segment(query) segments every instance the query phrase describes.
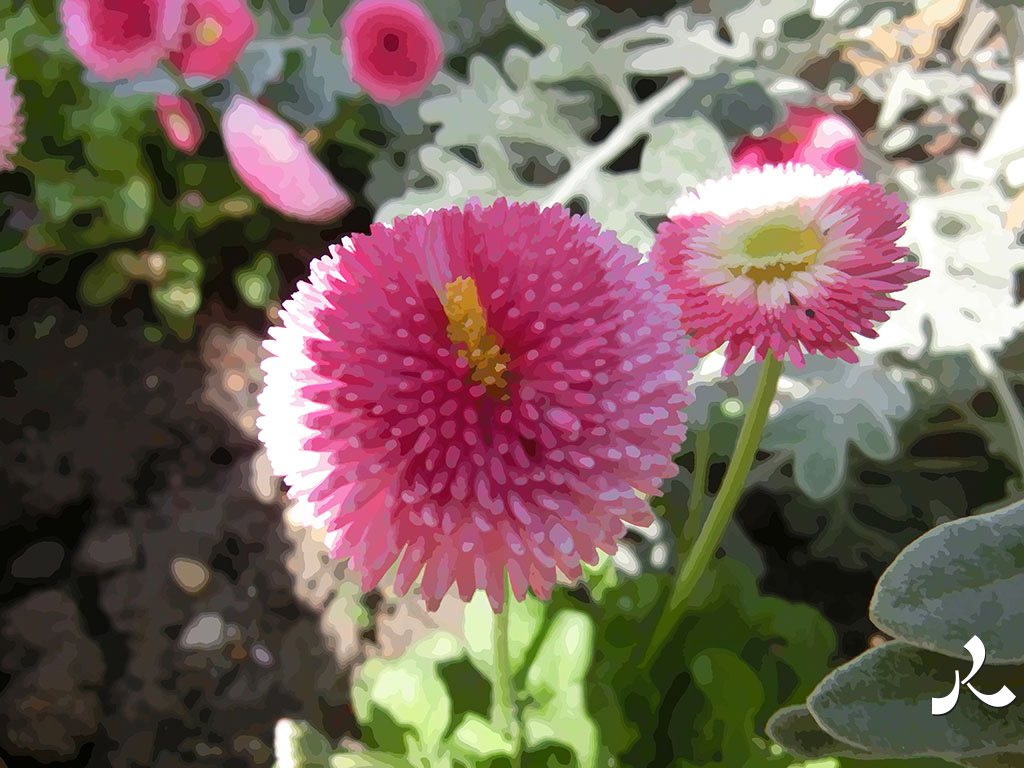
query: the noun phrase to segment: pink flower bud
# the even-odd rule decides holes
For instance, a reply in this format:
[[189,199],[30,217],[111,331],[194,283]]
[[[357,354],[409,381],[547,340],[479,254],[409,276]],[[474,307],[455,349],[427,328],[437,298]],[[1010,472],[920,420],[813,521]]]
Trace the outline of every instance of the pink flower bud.
[[155,100],[155,107],[158,119],[171,144],[179,150],[188,154],[194,154],[202,138],[202,125],[198,114],[192,104],[182,97],[165,95],[158,95]]
[[747,137],[741,139],[733,149],[732,156],[735,168],[794,162],[809,165],[819,170],[828,171],[833,169],[858,170],[862,163],[859,134],[847,119],[812,108],[800,107],[789,107],[785,120],[769,134],[761,138]]
[[170,60],[186,77],[197,76],[218,79],[226,76],[249,42],[256,36],[256,25],[248,5],[242,0],[189,0],[185,13],[185,30],[177,49],[170,54]]

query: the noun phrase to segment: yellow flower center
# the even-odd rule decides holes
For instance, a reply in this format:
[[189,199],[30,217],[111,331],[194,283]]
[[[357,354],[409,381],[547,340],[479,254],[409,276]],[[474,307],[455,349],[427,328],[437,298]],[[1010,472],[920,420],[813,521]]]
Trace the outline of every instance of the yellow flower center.
[[462,345],[457,354],[471,365],[471,380],[485,386],[491,395],[503,400],[508,399],[506,374],[510,357],[500,349],[500,343],[493,334],[487,332],[485,313],[480,301],[475,281],[468,277],[460,277],[446,285],[443,306],[448,319],[447,334],[453,344]]
[[730,266],[734,276],[744,275],[756,282],[769,282],[775,279],[785,279],[813,264],[823,244],[821,236],[811,227],[800,229],[782,225],[768,225],[760,228],[745,240],[741,248],[745,256],[741,263]]
[[220,39],[223,32],[223,26],[215,19],[210,17],[206,17],[199,22],[195,28],[195,35],[196,39],[201,45],[208,46],[215,44]]

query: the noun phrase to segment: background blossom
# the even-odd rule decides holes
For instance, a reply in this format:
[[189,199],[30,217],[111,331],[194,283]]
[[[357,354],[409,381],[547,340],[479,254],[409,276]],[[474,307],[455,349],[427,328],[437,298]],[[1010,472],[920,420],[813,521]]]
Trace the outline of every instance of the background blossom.
[[433,21],[423,8],[411,0],[359,0],[346,13],[342,21],[343,45],[350,67],[353,80],[365,89],[372,98],[383,104],[392,105],[421,94],[440,69],[443,51],[440,35]]
[[100,78],[107,80],[129,78],[149,73],[177,42],[183,20],[183,0],[63,0],[61,7],[61,18],[68,46],[87,68]]

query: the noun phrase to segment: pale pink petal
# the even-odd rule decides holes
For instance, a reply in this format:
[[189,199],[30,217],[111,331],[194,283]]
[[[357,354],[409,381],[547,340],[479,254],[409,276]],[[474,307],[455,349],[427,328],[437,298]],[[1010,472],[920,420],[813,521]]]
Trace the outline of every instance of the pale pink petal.
[[0,171],[11,170],[15,167],[12,158],[17,151],[24,139],[24,119],[20,112],[22,99],[15,89],[16,81],[6,68],[0,68]]
[[235,96],[224,115],[221,126],[225,149],[232,166],[244,184],[269,206],[284,214],[297,219],[318,222],[330,221],[350,206],[348,196],[290,125],[268,109],[242,96]]

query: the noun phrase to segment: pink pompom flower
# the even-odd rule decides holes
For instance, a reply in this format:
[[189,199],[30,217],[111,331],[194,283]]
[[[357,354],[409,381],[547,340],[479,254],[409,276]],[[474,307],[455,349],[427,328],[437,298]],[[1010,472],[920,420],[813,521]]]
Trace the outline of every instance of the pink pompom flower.
[[759,361],[769,354],[803,365],[803,350],[855,362],[856,334],[875,338],[875,325],[887,318],[889,312],[903,305],[889,295],[928,274],[907,260],[908,249],[897,245],[908,216],[905,204],[853,171],[821,172],[807,165],[789,165],[742,169],[728,177],[703,183],[677,201],[659,230],[650,256],[656,267],[666,277],[698,354],[704,355],[726,343],[724,375],[734,372],[752,349]]
[[183,0],[63,0],[61,7],[61,18],[69,48],[84,65],[98,77],[109,81],[148,73],[168,54],[179,38],[184,16]]
[[245,0],[188,0],[185,12],[185,30],[177,47],[170,55],[170,60],[186,77],[201,76],[217,80],[227,75],[247,45],[256,36],[256,26],[254,18]]
[[225,112],[221,126],[224,145],[229,161],[242,182],[269,206],[295,219],[318,222],[328,222],[349,207],[349,198],[292,127],[274,113],[245,97],[236,95]]
[[496,611],[503,605],[505,571],[518,600],[530,589],[547,599],[559,570],[571,579],[581,575],[580,561],[596,563],[598,549],[612,553],[626,522],[649,525],[653,516],[634,490],[657,494],[661,480],[677,473],[672,458],[684,436],[689,373],[695,361],[661,281],[636,252],[587,217],[500,200],[485,208],[473,203],[373,225],[369,235],[355,235],[312,264],[311,275],[284,306],[282,327],[272,329],[259,425],[274,471],[284,476],[305,521],[326,527],[334,557],[349,557],[369,590],[398,559],[395,588],[403,594],[423,570],[420,591],[432,611],[454,582],[465,601],[483,587]]
[[437,73],[442,63],[443,49],[439,31],[429,15],[413,0],[359,0],[346,13],[342,20],[343,48],[348,60],[352,78],[376,101],[389,106],[421,94]]
[[194,106],[186,99],[178,96],[164,95],[158,95],[155,99],[155,108],[158,119],[171,144],[179,150],[188,154],[194,154],[203,137],[201,120]]
[[7,68],[0,68],[0,171],[13,170],[15,166],[12,160],[13,156],[17,151],[24,139],[24,119],[20,112],[22,100],[15,90],[16,81]]
[[842,117],[813,108],[790,106],[784,121],[769,134],[761,138],[745,137],[738,142],[732,152],[734,168],[755,167],[791,162],[809,165],[823,171],[835,169],[859,170],[862,164],[861,139],[853,125]]

